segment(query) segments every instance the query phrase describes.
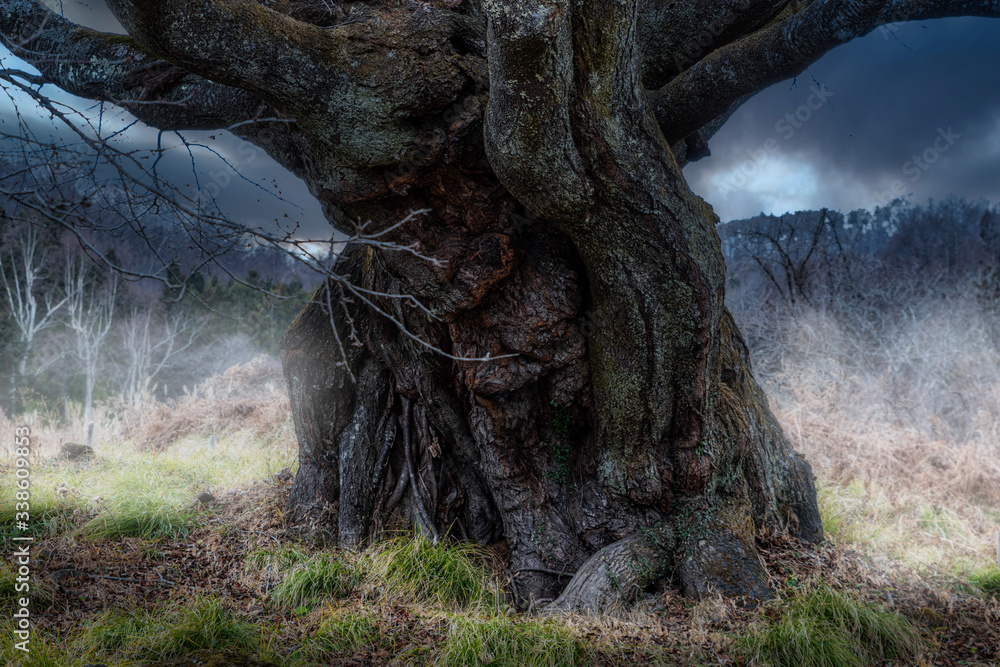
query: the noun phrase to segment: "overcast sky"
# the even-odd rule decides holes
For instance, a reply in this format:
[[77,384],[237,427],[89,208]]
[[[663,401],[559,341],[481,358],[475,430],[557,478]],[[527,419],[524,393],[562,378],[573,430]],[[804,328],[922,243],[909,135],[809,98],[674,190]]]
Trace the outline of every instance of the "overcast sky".
[[[710,143],[713,155],[684,169],[692,188],[712,204],[723,220],[821,207],[843,210],[872,208],[902,194],[919,203],[951,194],[1000,201],[1000,21],[974,18],[891,25],[833,51],[794,81],[779,82],[744,105]],[[325,229],[319,209],[302,184],[263,155],[242,161],[237,140],[191,134],[225,154],[251,182],[275,185],[292,206],[239,180],[226,187],[220,199],[232,217],[262,221],[288,213],[319,230]],[[99,29],[114,29],[115,24],[102,1],[81,3],[69,0],[62,5],[68,17]],[[212,158],[199,167],[204,177],[230,168]],[[132,141],[140,143],[156,135],[150,130],[133,134]],[[0,98],[0,114],[9,113],[10,103]]]
[[713,155],[684,169],[692,188],[710,202],[723,220],[821,207],[843,210],[874,207],[901,193],[920,203],[952,194],[1000,201],[1000,19],[950,19],[892,25],[830,52],[796,80],[778,83],[744,104],[709,144]]

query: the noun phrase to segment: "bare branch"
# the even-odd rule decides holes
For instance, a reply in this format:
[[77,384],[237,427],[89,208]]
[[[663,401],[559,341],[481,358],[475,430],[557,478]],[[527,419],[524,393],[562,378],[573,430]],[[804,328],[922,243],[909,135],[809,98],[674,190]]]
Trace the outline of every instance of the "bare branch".
[[[145,123],[163,129],[219,129],[240,123],[252,117],[252,110],[261,106],[261,101],[248,92],[209,81],[176,68],[172,78],[165,79],[161,76],[165,63],[140,48],[131,38],[99,32],[75,25],[34,0],[0,0],[0,44],[39,70],[43,79],[34,78],[30,81],[37,85],[42,81],[53,84],[72,94],[95,100],[117,100]],[[133,99],[135,90],[140,92],[139,99]],[[178,104],[186,98],[188,105]]]

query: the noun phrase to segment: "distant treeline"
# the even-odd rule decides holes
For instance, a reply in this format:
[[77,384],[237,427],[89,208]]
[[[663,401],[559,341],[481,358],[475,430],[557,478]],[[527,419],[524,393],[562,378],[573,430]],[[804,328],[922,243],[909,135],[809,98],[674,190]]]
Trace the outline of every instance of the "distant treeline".
[[954,197],[920,207],[899,199],[872,212],[859,210],[844,214],[829,210],[796,212],[779,216],[765,215],[718,225],[728,267],[730,296],[751,303],[829,305],[865,291],[873,282],[921,284],[930,289],[953,288],[957,283],[972,279],[987,302],[996,286],[1000,252],[1000,207],[984,201],[971,202]]

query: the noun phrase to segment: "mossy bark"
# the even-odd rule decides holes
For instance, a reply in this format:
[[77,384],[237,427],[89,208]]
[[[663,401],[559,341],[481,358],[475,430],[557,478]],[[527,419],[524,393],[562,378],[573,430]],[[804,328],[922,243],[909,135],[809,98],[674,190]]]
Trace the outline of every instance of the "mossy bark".
[[[481,122],[484,142],[437,164],[432,159],[389,185],[388,192],[347,206],[348,214],[387,226],[416,207],[433,213],[399,229],[395,239],[443,262],[438,267],[404,252],[347,251],[340,270],[374,294],[412,294],[433,312],[433,318],[398,298],[372,297],[380,309],[443,355],[417,343],[386,318],[356,303],[328,311],[324,290],[289,330],[282,345],[302,455],[290,507],[298,516],[316,515],[317,505],[305,502],[318,488],[334,489],[340,541],[354,545],[386,526],[411,525],[434,536],[451,534],[484,542],[503,540],[510,549],[513,593],[521,603],[555,598],[552,608],[599,611],[673,575],[688,594],[766,595],[766,576],[755,550],[759,530],[788,530],[808,540],[820,539],[821,531],[811,473],[783,436],[752,376],[746,348],[724,304],[724,265],[712,209],[690,191],[645,99],[635,41],[636,3],[573,5],[562,1],[484,3],[489,37],[490,96]],[[330,320],[357,346],[336,380],[313,381],[331,346]],[[356,377],[352,393],[342,379]],[[455,359],[490,356],[488,362]]]

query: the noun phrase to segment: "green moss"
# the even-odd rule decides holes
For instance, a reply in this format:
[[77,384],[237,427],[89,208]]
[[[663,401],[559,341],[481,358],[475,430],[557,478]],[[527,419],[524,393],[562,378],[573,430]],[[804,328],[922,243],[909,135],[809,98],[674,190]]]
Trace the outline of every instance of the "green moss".
[[92,40],[97,41],[111,45],[123,45],[141,52],[145,52],[131,36],[112,33],[103,32],[84,27],[76,27],[70,32],[69,36],[70,42],[75,44],[87,40]]

